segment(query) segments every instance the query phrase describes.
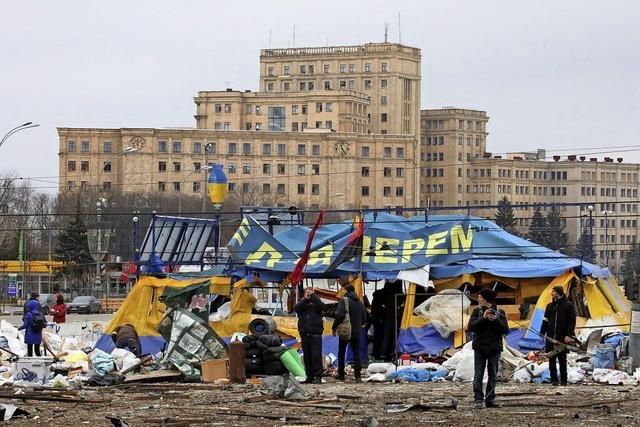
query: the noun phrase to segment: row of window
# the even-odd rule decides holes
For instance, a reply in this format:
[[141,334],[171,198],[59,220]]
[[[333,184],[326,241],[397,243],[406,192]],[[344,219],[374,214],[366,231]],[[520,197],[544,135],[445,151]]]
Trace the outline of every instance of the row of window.
[[[356,63],[351,63],[349,64],[339,64],[339,73],[358,73]],[[299,74],[303,75],[315,73],[315,64],[300,64],[298,67]],[[267,76],[276,77],[278,72],[275,66],[267,66]],[[282,68],[282,74],[286,76],[292,75],[292,69],[291,65],[284,65]],[[363,69],[364,73],[369,73],[373,71],[373,67],[372,63],[365,63]],[[380,63],[380,72],[388,72],[389,70],[387,61]],[[325,74],[331,74],[331,64],[323,64],[322,71]]]
[[[346,90],[355,91],[359,90],[358,84],[358,80],[354,79],[347,80],[338,80],[338,90]],[[306,81],[299,81],[297,90],[300,92],[311,91],[316,91],[316,81],[312,80],[308,80]],[[267,81],[265,85],[265,90],[268,92],[276,92],[276,82]],[[373,86],[373,81],[370,79],[363,79],[362,89],[366,90],[371,90]],[[333,90],[334,86],[332,80],[323,80],[323,90]],[[280,91],[285,92],[291,91],[291,82],[283,81],[281,84]],[[388,79],[380,79],[380,89],[388,89]],[[385,95],[383,105],[387,104],[387,98]],[[380,102],[383,102],[382,97]]]
[[[80,153],[90,153],[90,141],[81,141],[80,148]],[[104,141],[102,144],[102,151],[105,153],[112,153],[112,142],[108,141]],[[67,152],[72,153],[77,151],[77,145],[76,141],[71,141],[67,141]]]
[[424,137],[423,135],[421,143],[422,141],[423,145],[426,145],[428,146],[433,145],[440,145],[440,146],[444,145],[444,136],[430,136]]
[[427,177],[443,177],[444,175],[444,169],[442,168],[432,168],[434,169],[428,168],[422,168],[421,171],[421,175]]
[[[473,131],[475,128],[475,131],[483,131],[483,121],[478,121],[466,120],[466,128],[465,125],[465,120],[458,120],[458,130],[462,130]],[[440,130],[445,129],[445,120],[422,120],[422,126],[428,130]]]
[[444,161],[445,159],[444,153],[440,152],[440,153],[433,152],[435,153],[429,152],[425,152],[427,153],[421,153],[421,160],[432,161]]
[[[395,170],[395,177],[399,178],[403,178],[405,176],[404,169],[403,167],[396,167]],[[387,178],[388,177],[392,177],[393,175],[393,169],[390,167],[384,167],[383,170],[383,177]],[[361,169],[361,176],[364,177],[369,177],[370,175],[370,167],[368,166],[363,166]]]

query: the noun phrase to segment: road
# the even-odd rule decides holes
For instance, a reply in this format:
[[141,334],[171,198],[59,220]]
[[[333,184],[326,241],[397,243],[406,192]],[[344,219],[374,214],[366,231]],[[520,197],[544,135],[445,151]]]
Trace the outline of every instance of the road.
[[[59,324],[60,328],[57,332],[62,337],[77,336],[82,335],[87,332],[100,328],[104,328],[113,316],[113,314],[93,314],[89,315],[83,314],[68,314],[64,324]],[[22,315],[14,314],[9,315],[0,316],[0,320],[8,322],[18,328],[22,323]],[[52,321],[52,316],[47,316],[48,321]],[[11,312],[14,313],[21,311],[17,309]],[[47,329],[53,332],[56,330]]]

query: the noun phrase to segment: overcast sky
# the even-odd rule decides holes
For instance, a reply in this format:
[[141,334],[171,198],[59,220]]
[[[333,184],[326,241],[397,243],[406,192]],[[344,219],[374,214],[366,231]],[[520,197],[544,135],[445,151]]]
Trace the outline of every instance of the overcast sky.
[[[565,0],[529,1],[428,0],[410,1],[152,1],[57,1],[5,0],[0,3],[0,134],[25,121],[38,122],[42,127],[19,132],[0,148],[0,172],[12,171],[22,177],[58,177],[58,127],[155,127],[194,126],[195,106],[192,99],[198,90],[258,89],[259,48],[274,47],[293,46],[293,26],[296,24],[295,46],[348,45],[383,41],[385,21],[390,24],[390,41],[398,42],[398,11],[401,17],[402,43],[422,49],[422,108],[449,106],[486,110],[490,116],[488,150],[494,153],[538,148],[557,149],[581,148],[575,154],[603,151],[583,148],[637,145],[612,156],[640,162],[640,79],[640,1]],[[56,178],[44,178],[54,183],[37,182],[38,187],[55,186]]]

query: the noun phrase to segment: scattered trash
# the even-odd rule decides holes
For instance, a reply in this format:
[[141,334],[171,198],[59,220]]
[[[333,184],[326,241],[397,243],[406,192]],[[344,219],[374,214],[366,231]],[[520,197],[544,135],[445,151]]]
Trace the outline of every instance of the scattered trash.
[[264,378],[262,384],[269,394],[277,398],[282,398],[292,400],[303,400],[307,398],[306,390],[293,376],[286,374],[288,375],[276,376],[269,376]]
[[9,404],[0,404],[0,419],[7,421],[19,417],[28,417],[30,413],[13,405]]

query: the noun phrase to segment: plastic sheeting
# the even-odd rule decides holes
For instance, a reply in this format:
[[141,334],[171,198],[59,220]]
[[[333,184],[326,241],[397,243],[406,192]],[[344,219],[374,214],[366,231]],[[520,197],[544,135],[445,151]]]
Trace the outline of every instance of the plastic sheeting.
[[424,302],[414,309],[414,313],[429,322],[443,338],[448,338],[451,333],[458,330],[462,330],[468,323],[469,317],[467,313],[471,303],[468,297],[458,290],[444,290]]

